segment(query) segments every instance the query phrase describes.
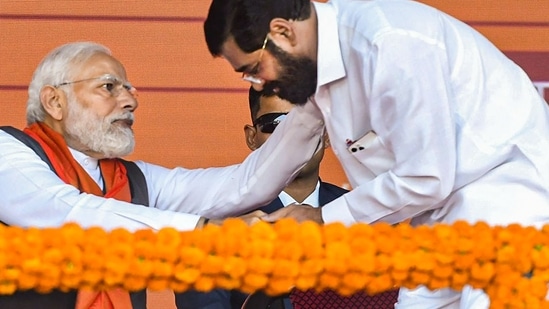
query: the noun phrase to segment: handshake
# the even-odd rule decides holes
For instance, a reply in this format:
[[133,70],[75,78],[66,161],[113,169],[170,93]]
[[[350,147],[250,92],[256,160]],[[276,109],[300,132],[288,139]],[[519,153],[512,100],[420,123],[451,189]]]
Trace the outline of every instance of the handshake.
[[[243,220],[249,225],[251,225],[260,221],[271,222],[275,222],[283,218],[292,218],[299,222],[308,221],[313,221],[317,223],[323,223],[321,208],[317,208],[306,204],[291,204],[276,211],[268,214],[261,210],[256,210],[250,213],[237,217]],[[224,219],[210,219],[202,217],[197,224],[197,228],[201,228],[208,224],[222,225]]]

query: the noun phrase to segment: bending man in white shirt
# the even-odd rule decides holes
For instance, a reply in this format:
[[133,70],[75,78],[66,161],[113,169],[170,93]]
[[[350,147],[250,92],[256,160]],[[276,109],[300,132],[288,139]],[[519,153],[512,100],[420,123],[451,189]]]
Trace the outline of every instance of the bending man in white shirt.
[[[484,221],[493,225],[516,223],[538,227],[549,221],[549,109],[534,87],[525,72],[474,29],[446,14],[416,1],[387,0],[357,1],[335,0],[324,3],[301,0],[247,0],[235,1],[213,0],[204,27],[207,45],[212,55],[222,57],[258,90],[275,93],[282,98],[299,105],[315,105],[321,110],[334,152],[342,164],[353,190],[321,208],[289,206],[265,218],[271,221],[286,216],[320,222],[369,223],[381,221],[396,223],[411,218],[413,224],[451,223],[457,220]],[[466,288],[463,294],[444,289],[433,293],[420,288],[412,293],[401,293],[397,308],[488,308],[488,301],[484,294]]]

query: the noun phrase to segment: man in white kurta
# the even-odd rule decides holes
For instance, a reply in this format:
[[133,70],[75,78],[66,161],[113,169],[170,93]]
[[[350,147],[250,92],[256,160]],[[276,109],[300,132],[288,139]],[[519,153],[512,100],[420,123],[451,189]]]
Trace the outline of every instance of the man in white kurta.
[[[194,169],[180,167],[172,169],[141,161],[135,162],[145,177],[150,208],[114,199],[81,192],[78,188],[66,183],[31,149],[8,133],[0,129],[0,220],[5,224],[26,227],[56,227],[68,222],[75,222],[84,227],[98,226],[108,230],[115,228],[135,229],[173,227],[180,230],[194,229],[202,217],[221,218],[252,210],[276,197],[291,179],[287,173],[295,175],[321,146],[320,140],[324,130],[323,122],[314,115],[316,107],[294,109],[289,115],[287,120],[261,149],[252,153],[240,164],[225,167]],[[99,128],[119,126],[118,122],[109,120],[124,117],[133,119],[133,113],[138,105],[126,81],[116,97],[111,94],[116,83],[94,77],[106,74],[125,80],[125,69],[107,48],[98,44],[76,42],[61,46],[47,55],[36,71],[30,86],[27,118],[29,124],[45,121],[53,123],[52,127],[69,128],[76,124],[67,120],[67,114],[73,113],[76,122],[92,119],[91,123]],[[69,146],[70,154],[100,188],[104,189],[99,163],[100,159],[109,156],[101,151],[89,151],[90,146],[81,141],[88,141],[94,132],[83,130],[79,135],[62,134],[67,141],[70,135],[73,147]],[[55,119],[46,110],[45,89],[52,93],[52,99],[59,100],[59,104],[53,104],[52,109],[66,109],[62,116]],[[291,153],[303,160],[291,159],[286,165],[279,162],[282,153]],[[94,78],[76,78],[86,73]],[[79,106],[84,102],[90,106],[85,109]],[[130,135],[132,141],[131,125],[126,125]],[[75,91],[70,88],[77,86],[84,90]],[[96,136],[99,140],[104,134]]]
[[[333,149],[354,189],[320,209],[289,207],[267,218],[273,220],[286,216],[323,222],[400,222],[411,217],[414,224],[451,223],[457,220],[484,221],[494,225],[516,223],[538,227],[549,221],[549,117],[547,105],[537,92],[525,72],[474,29],[444,13],[415,1],[359,1],[335,0],[324,3],[313,2],[310,16],[292,9],[295,1],[277,1],[277,11],[261,18],[271,20],[264,33],[259,33],[264,24],[253,15],[262,11],[255,2],[244,0],[253,9],[235,6],[234,15],[243,20],[257,21],[240,27],[241,23],[213,22],[217,10],[211,10],[205,24],[207,44],[215,56],[218,38],[207,31],[223,24],[228,35],[221,44],[218,56],[222,56],[256,88],[274,92],[290,101],[318,106],[322,112]],[[431,293],[423,289],[402,294],[397,308],[488,308],[486,295],[466,289],[463,294],[448,290]],[[317,81],[307,103],[294,100],[289,96],[301,99],[292,83],[284,82],[290,79],[289,58],[295,64],[304,59],[315,63]],[[257,42],[254,49],[247,45],[241,29],[251,29],[248,41]],[[264,48],[258,45],[266,33]],[[212,9],[222,2],[213,0]]]

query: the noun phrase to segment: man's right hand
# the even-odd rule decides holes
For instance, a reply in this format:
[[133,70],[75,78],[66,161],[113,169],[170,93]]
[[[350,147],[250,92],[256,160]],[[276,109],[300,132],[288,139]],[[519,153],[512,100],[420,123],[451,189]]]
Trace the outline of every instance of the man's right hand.
[[[260,221],[263,216],[267,215],[266,213],[260,210],[257,210],[252,212],[241,216],[237,218],[239,218],[243,220],[249,225],[251,225]],[[198,222],[196,228],[202,228],[209,224],[222,225],[224,221],[224,219],[208,219],[204,217],[201,217]]]

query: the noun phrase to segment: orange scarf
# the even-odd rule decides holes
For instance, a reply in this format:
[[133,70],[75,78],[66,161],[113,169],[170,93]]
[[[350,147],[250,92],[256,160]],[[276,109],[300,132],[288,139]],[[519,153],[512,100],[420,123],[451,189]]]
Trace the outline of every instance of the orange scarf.
[[[82,192],[128,202],[132,201],[129,182],[124,165],[118,159],[101,159],[99,163],[105,186],[105,195],[97,184],[72,156],[66,143],[63,136],[46,125],[42,123],[35,123],[23,130],[39,143],[44,150],[48,158],[52,164],[57,174],[65,183],[70,184],[77,188]],[[132,309],[129,293],[121,289],[97,292],[80,290],[77,299],[76,309]]]

